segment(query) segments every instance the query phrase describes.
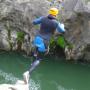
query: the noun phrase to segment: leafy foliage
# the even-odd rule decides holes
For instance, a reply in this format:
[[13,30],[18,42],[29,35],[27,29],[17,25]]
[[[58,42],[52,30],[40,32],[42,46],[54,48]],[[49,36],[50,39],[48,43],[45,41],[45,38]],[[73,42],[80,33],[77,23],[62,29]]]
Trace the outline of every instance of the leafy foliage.
[[[58,35],[57,41],[56,39],[55,41],[53,36],[50,41],[50,46],[49,44],[50,48],[50,52],[53,52],[54,54],[57,53],[57,48],[59,50],[60,48],[60,52],[62,48],[63,51],[63,53],[66,46],[70,49],[74,48],[73,47],[73,45],[69,42],[66,40],[64,36],[60,35],[59,37]],[[59,52],[58,51],[58,53],[59,53]]]
[[17,41],[22,42],[24,41],[24,34],[25,36],[24,32],[17,32]]
[[17,49],[19,51],[21,51],[22,44],[24,40],[24,34],[25,36],[24,32],[17,32],[17,46],[18,44]]

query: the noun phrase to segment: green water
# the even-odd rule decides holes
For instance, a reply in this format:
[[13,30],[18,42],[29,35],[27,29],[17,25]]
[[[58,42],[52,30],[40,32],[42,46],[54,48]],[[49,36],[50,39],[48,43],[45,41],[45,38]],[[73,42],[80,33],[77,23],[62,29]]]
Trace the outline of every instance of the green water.
[[[40,66],[32,73],[30,80],[30,90],[90,90],[90,65],[88,64],[76,64],[60,60],[56,60],[49,58],[51,59],[45,59],[45,60],[41,62]],[[16,80],[21,79],[22,79],[22,76],[23,72],[27,70],[32,60],[28,57],[24,57],[23,55],[15,53],[6,52],[1,54],[0,55],[0,84],[3,83],[15,83]]]

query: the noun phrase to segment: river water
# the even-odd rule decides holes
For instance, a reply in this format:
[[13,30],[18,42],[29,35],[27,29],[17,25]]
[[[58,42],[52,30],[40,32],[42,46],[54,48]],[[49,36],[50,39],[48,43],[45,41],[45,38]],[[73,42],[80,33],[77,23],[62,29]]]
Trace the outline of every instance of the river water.
[[[78,64],[70,62],[66,62],[65,60],[58,60],[60,59],[55,60],[54,58],[45,58],[38,67],[35,71],[34,70],[30,78],[30,90],[90,90],[90,65],[88,64]],[[4,52],[0,53],[0,84],[5,83],[10,83],[14,84],[16,81],[16,80],[24,78],[22,76],[23,72],[24,72],[29,68],[31,61],[32,63],[32,58],[28,57],[25,57],[25,55],[11,52]]]

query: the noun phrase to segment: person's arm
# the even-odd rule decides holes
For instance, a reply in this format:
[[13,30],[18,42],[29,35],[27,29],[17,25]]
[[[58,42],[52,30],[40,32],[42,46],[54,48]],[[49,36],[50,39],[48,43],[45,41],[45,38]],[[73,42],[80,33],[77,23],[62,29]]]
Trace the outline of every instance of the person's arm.
[[65,32],[64,24],[62,24],[58,23],[58,25],[54,34],[54,36],[57,36],[61,34],[64,34]]
[[33,21],[34,26],[35,25],[40,24],[43,18],[43,16],[38,18],[34,20]]
[[65,31],[64,24],[62,24],[58,23],[58,25],[56,31],[60,33],[64,33]]

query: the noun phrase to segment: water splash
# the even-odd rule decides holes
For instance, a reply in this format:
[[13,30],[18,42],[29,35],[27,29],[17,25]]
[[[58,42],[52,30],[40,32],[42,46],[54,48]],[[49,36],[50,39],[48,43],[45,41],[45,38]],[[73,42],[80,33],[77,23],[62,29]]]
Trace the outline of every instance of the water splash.
[[11,83],[15,82],[20,78],[16,78],[12,73],[7,73],[1,70],[0,71],[0,76],[2,76],[5,80],[6,81],[11,81]]
[[[16,77],[11,73],[7,73],[2,70],[0,70],[0,76],[2,76],[5,80],[6,82],[10,82],[14,84],[17,80],[18,80],[20,79]],[[29,87],[30,85],[30,90],[41,90],[40,85],[40,83],[35,83],[35,81],[31,79],[30,78],[30,83]]]
[[35,83],[34,80],[31,79],[30,82],[30,90],[41,90],[40,83]]

